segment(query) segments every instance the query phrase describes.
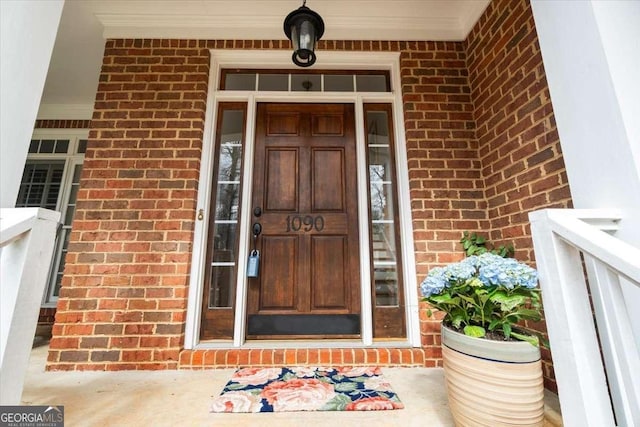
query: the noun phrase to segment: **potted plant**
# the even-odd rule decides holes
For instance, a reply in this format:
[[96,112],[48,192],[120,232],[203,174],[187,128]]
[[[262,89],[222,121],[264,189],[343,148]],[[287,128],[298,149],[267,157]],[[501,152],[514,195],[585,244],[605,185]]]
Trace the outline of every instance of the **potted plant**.
[[442,350],[449,405],[457,426],[502,425],[543,426],[543,381],[538,337],[515,327],[522,320],[541,320],[541,302],[536,270],[511,258],[506,258],[488,250],[472,255],[457,263],[431,269],[420,286],[423,297],[432,307],[445,313],[442,324]]

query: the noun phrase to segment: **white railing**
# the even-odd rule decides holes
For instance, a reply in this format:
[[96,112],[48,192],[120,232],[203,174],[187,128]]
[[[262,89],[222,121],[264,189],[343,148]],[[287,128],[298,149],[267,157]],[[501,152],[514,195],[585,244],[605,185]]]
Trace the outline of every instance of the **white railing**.
[[24,380],[37,323],[41,303],[48,276],[50,263],[54,247],[57,227],[61,213],[38,208],[21,208],[19,209],[0,209],[0,379],[0,405],[16,405],[20,403]]
[[614,237],[606,231],[615,232],[622,216],[619,212],[607,210],[570,210],[550,209],[530,213],[531,228],[544,305],[546,320],[564,424],[570,427],[640,426],[640,369],[639,346],[631,324],[631,310],[639,310],[638,301],[634,303],[628,299],[640,291],[640,250]]

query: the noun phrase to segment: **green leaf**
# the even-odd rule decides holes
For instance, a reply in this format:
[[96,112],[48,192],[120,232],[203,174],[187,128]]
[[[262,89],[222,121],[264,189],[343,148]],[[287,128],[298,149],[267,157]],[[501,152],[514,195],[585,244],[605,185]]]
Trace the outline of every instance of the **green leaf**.
[[431,309],[427,309],[427,315],[428,317],[432,317],[433,315],[433,313]]
[[490,292],[487,288],[483,286],[481,281],[479,279],[475,278],[470,282],[473,283],[474,290],[474,294],[480,296],[486,296],[488,297]]
[[475,240],[476,240],[476,244],[481,245],[486,243],[486,238],[484,236],[478,235]]
[[450,294],[446,293],[445,294],[439,295],[435,295],[430,297],[429,300],[439,304],[450,302],[453,299]]
[[519,340],[528,342],[534,346],[539,348],[539,340],[537,336],[527,335],[514,332],[512,332],[511,335]]
[[465,335],[475,337],[479,337],[477,338],[483,337],[487,334],[484,328],[480,326],[468,325],[466,326],[465,326],[463,330],[465,334]]
[[541,316],[538,310],[528,309],[522,308],[513,313],[513,314],[518,316],[520,319],[535,320],[540,320]]
[[459,329],[461,325],[461,324],[465,319],[462,315],[458,314],[457,315],[453,315],[452,314],[451,323],[454,327]]
[[506,338],[508,338],[511,336],[512,332],[512,328],[510,323],[503,323],[502,326],[503,333]]
[[460,295],[460,299],[461,299],[471,304],[476,305],[476,300],[468,296],[464,295]]
[[491,300],[499,303],[503,312],[509,312],[526,303],[526,297],[519,295],[508,295],[504,292],[497,292],[492,296]]

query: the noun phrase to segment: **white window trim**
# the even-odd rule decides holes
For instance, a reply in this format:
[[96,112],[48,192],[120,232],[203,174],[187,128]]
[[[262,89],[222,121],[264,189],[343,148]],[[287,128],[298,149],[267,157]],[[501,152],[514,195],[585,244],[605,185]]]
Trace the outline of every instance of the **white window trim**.
[[[75,167],[79,164],[83,164],[85,155],[76,153],[80,139],[88,139],[89,129],[52,129],[38,128],[33,131],[31,139],[41,140],[50,139],[69,139],[69,145],[66,153],[28,153],[26,160],[53,161],[58,161],[63,160],[65,163],[61,184],[61,188],[56,205],[56,210],[61,212],[60,224],[63,224],[67,212],[73,177]],[[58,297],[53,295],[55,283],[54,269],[57,269],[62,255],[62,243],[56,243],[50,264],[47,286],[43,295],[41,306],[43,308],[55,308],[57,305]]]
[[[212,188],[216,116],[219,102],[247,102],[246,131],[245,135],[243,188],[239,223],[241,244],[238,255],[238,276],[233,340],[199,342],[199,335],[201,316],[208,220],[197,220],[195,225],[185,333],[185,349],[257,346],[255,342],[245,343],[245,327],[247,282],[244,274],[248,252],[251,191],[254,151],[256,108],[258,102],[288,102],[351,103],[355,105],[355,123],[364,123],[363,104],[377,102],[392,103],[397,171],[397,187],[399,207],[399,225],[403,257],[402,261],[407,333],[406,346],[421,347],[418,312],[418,302],[411,211],[401,84],[399,52],[360,52],[324,51],[319,53],[320,64],[314,68],[354,70],[387,70],[390,74],[392,93],[322,92],[288,92],[218,91],[222,68],[272,69],[292,69],[290,52],[286,50],[212,50],[208,92],[197,205],[197,211],[209,212]],[[348,346],[384,346],[390,343],[374,341],[372,336],[373,326],[371,307],[370,268],[367,186],[367,175],[365,157],[365,137],[363,127],[356,125],[359,229],[361,241],[360,254],[362,311],[361,315],[362,339],[357,341],[349,342]],[[283,347],[297,346],[298,342],[282,342]],[[274,347],[280,345],[271,341],[264,346]],[[309,345],[309,341],[300,341],[299,345]],[[393,341],[394,346],[403,345],[403,342]]]

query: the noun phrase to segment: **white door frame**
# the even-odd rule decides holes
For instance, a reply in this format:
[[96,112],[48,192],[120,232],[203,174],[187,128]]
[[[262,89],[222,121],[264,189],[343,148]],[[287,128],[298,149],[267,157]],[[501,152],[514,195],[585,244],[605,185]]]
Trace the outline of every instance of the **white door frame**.
[[[218,91],[222,68],[267,69],[292,69],[290,52],[286,50],[216,50],[211,51],[211,61],[197,205],[197,210],[207,219],[211,200],[215,137],[218,102],[247,102],[246,130],[243,157],[243,187],[239,222],[240,240],[238,255],[236,305],[233,340],[199,342],[199,335],[202,305],[208,220],[196,220],[195,226],[186,320],[185,349],[240,347],[245,344],[245,328],[247,281],[244,274],[248,252],[251,195],[252,189],[256,108],[258,102],[287,102],[350,103],[355,105],[357,157],[358,207],[360,240],[361,314],[361,341],[348,341],[345,346],[371,346],[373,342],[372,297],[370,283],[369,229],[365,138],[363,126],[357,124],[364,123],[363,104],[381,102],[392,104],[395,135],[395,152],[397,168],[397,188],[399,207],[399,224],[402,249],[402,264],[407,332],[406,345],[417,347],[421,346],[418,313],[418,301],[412,225],[403,109],[400,76],[400,52],[319,52],[321,64],[315,68],[354,70],[389,70],[392,92],[383,93],[375,92],[286,92]],[[283,342],[282,346],[301,346],[301,341]],[[375,346],[384,346],[384,342],[375,341]],[[389,345],[402,345],[397,340]],[[332,342],[328,347],[337,347]]]

